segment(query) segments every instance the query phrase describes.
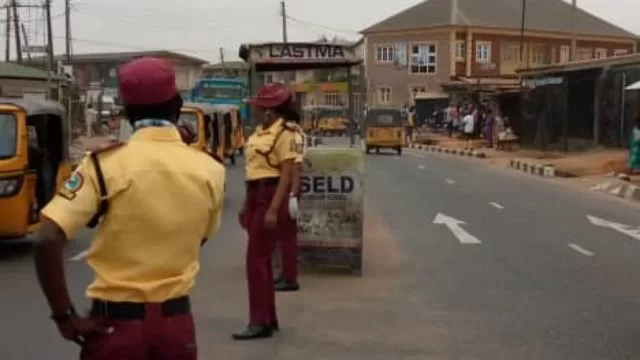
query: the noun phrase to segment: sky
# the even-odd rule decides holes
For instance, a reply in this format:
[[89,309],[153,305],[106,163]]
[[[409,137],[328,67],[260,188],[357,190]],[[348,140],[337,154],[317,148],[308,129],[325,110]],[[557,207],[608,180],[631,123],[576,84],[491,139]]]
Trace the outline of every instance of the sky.
[[[124,51],[168,49],[199,57],[207,61],[219,62],[222,47],[225,60],[237,60],[237,49],[240,43],[268,41],[278,41],[282,39],[282,20],[280,14],[280,2],[275,0],[71,0],[73,53]],[[359,36],[358,31],[391,15],[420,2],[419,0],[286,0],[288,19],[287,24],[289,41],[315,40],[324,35],[356,40]],[[604,19],[635,33],[640,33],[640,0],[578,0],[578,6]],[[19,16],[24,23],[30,45],[43,44],[45,35],[43,12],[39,9],[22,9]],[[52,0],[54,47],[56,54],[64,52],[64,0]],[[5,36],[5,15],[1,14],[0,35]],[[4,41],[0,41],[0,54],[4,54]],[[44,0],[30,0],[33,5]],[[29,0],[22,0],[21,4],[29,3]]]

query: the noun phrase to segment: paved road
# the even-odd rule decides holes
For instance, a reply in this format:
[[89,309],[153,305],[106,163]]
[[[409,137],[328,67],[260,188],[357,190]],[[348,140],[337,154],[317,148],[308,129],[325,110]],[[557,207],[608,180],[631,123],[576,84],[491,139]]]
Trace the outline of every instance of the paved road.
[[[368,359],[573,360],[636,359],[640,357],[639,326],[640,287],[635,280],[640,272],[640,243],[631,235],[589,224],[587,215],[631,225],[640,225],[639,209],[595,195],[569,191],[547,180],[523,176],[513,171],[489,168],[481,161],[407,150],[401,158],[393,154],[367,157],[365,275],[361,278],[306,274],[302,280],[303,292],[278,296],[283,331],[275,339],[247,344],[232,343],[229,335],[246,322],[246,296],[243,265],[244,237],[234,220],[242,199],[242,168],[230,168],[226,214],[221,234],[204,248],[202,270],[193,298],[198,319],[199,345],[202,359],[279,359]],[[46,320],[46,306],[37,288],[28,244],[5,244],[0,247],[0,360],[71,359],[78,350],[58,339],[54,327]],[[90,234],[86,232],[69,247],[67,271],[74,297],[82,306],[83,290],[92,275],[82,260],[72,260],[89,244]],[[465,221],[458,226],[473,238],[461,236],[462,242],[443,224],[432,224],[438,214]]]

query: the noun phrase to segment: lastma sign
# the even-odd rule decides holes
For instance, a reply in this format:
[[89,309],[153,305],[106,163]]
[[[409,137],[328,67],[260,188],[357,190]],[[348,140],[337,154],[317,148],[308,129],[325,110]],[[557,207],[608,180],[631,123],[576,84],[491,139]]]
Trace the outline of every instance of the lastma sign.
[[324,44],[313,44],[310,43],[306,44],[269,44],[269,58],[274,59],[285,59],[308,60],[343,60],[346,58],[344,48],[338,45]]

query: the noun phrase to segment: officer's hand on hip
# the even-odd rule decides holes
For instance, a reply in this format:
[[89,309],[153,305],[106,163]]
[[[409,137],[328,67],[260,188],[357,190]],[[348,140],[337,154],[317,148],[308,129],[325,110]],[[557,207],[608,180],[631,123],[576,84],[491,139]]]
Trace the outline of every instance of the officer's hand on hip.
[[268,229],[272,229],[276,228],[277,224],[277,210],[269,209],[265,214],[265,216],[264,227]]
[[100,336],[107,335],[113,332],[113,328],[106,327],[101,321],[87,317],[74,316],[65,322],[56,324],[62,336],[67,340],[72,341],[80,345],[84,343],[87,338],[94,336]]
[[288,210],[289,208],[289,214],[292,220],[293,219],[297,219],[299,211],[297,198],[295,196],[291,196],[289,199]]
[[238,215],[238,222],[242,229],[245,230],[246,230],[247,226],[246,222],[245,211],[244,207],[238,212],[237,217]]

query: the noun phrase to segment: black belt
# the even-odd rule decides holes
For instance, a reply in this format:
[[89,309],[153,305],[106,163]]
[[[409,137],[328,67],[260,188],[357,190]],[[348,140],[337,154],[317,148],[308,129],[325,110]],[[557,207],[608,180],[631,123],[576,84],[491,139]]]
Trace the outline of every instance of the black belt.
[[[149,304],[128,302],[114,302],[98,300],[93,300],[91,310],[91,316],[96,317],[102,317],[114,319],[131,320],[144,319],[146,314],[146,309]],[[160,305],[163,316],[169,317],[186,314],[190,312],[190,301],[188,295],[163,302]]]
[[255,189],[266,186],[277,186],[279,181],[279,177],[271,177],[267,178],[264,178],[246,181],[247,187],[249,189]]

